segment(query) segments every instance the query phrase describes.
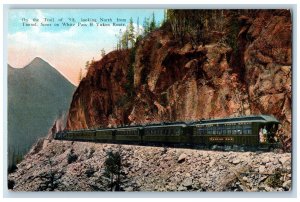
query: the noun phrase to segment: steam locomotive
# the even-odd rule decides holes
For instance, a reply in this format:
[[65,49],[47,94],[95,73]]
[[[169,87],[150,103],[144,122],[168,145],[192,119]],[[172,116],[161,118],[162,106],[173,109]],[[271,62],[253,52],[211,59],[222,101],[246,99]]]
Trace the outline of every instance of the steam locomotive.
[[[227,150],[266,150],[268,151],[273,149],[280,148],[280,143],[276,141],[275,133],[278,129],[279,121],[271,115],[252,115],[251,116],[247,116],[227,118],[203,120],[192,122],[182,122],[162,123],[143,125],[127,126],[112,128],[86,129],[87,130],[60,131],[54,135],[54,139],[58,140],[81,141],[87,141],[105,143],[128,144],[168,146],[173,146]],[[264,129],[265,134],[261,134]],[[264,138],[260,137],[264,135]]]

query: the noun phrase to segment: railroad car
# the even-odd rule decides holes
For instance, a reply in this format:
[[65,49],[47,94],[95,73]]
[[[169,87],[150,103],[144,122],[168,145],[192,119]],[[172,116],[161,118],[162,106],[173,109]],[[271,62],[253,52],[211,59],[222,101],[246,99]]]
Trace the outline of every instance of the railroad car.
[[[203,120],[199,122],[194,124],[193,133],[193,143],[197,145],[203,145],[210,148],[215,145],[220,146],[234,147],[238,147],[250,149],[254,150],[258,148],[263,149],[273,149],[279,146],[276,144],[274,139],[275,133],[278,128],[279,121],[272,116],[262,115],[257,116],[249,116],[219,119]],[[260,136],[260,130],[263,130],[264,128],[267,132],[265,141],[261,141]]]
[[98,142],[103,142],[114,143],[115,141],[115,129],[109,128],[106,128],[102,129],[96,129],[95,132],[95,141]]
[[93,130],[79,130],[75,131],[69,131],[65,133],[65,138],[66,140],[81,141],[94,141],[95,139],[95,131]]
[[190,139],[191,135],[192,134],[188,133],[187,124],[185,123],[176,123],[172,124],[167,124],[151,125],[144,127],[144,133],[143,140],[145,144],[164,144],[162,145],[175,144],[183,145],[189,143],[190,143]]
[[141,144],[142,142],[143,131],[143,127],[127,126],[129,127],[125,127],[117,128],[115,134],[115,142],[118,143],[132,143]]

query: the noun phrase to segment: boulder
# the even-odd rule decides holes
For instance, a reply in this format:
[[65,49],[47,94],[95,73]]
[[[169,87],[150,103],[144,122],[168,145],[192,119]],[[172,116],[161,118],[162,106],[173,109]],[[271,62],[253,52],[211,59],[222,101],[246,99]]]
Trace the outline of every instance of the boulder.
[[187,188],[183,186],[179,186],[177,190],[178,191],[186,191],[187,189]]
[[261,165],[261,167],[260,165],[258,169],[259,173],[261,173],[261,174],[265,172],[265,166]]
[[179,163],[181,163],[185,161],[187,157],[188,156],[184,153],[182,153],[179,157],[177,161]]
[[288,181],[285,181],[282,185],[283,188],[287,190],[289,190],[291,187],[291,180],[286,180]]
[[286,161],[287,161],[291,158],[289,157],[284,156],[285,157],[281,157],[279,160],[282,165],[284,165]]
[[240,163],[240,159],[238,158],[234,158],[236,159],[233,159],[232,163],[235,164],[236,164]]
[[270,158],[267,156],[265,156],[262,160],[263,163],[265,164],[269,162],[270,162]]
[[210,161],[209,166],[211,167],[215,164],[216,160],[214,159]]
[[190,178],[185,178],[182,183],[182,186],[187,187],[191,187],[193,183],[193,178],[189,177]]

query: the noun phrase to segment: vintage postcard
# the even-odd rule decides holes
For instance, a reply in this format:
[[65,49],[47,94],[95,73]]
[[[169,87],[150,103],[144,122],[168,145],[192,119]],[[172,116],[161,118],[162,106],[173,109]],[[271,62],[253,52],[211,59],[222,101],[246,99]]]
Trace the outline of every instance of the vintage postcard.
[[26,9],[8,9],[7,51],[8,55],[7,73],[8,87],[8,168],[7,184],[9,192],[40,191],[74,191],[105,192],[109,191],[142,192],[288,192],[293,189],[291,166],[292,156],[292,11],[288,9],[94,9]]

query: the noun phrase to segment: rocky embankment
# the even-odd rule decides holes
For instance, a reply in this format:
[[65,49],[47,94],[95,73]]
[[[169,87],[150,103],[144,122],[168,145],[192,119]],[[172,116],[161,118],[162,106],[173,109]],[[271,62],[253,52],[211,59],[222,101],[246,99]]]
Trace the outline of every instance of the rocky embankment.
[[122,157],[121,176],[121,189],[125,191],[241,191],[287,191],[291,190],[291,153],[283,153],[226,152],[171,148],[124,145],[120,146],[111,144],[87,143],[50,140],[46,140],[39,145],[36,150],[34,148],[17,167],[16,172],[9,174],[9,188],[15,191],[105,191],[110,190],[105,183],[104,171],[105,169],[104,163],[107,158],[107,152],[112,151],[119,151]]

